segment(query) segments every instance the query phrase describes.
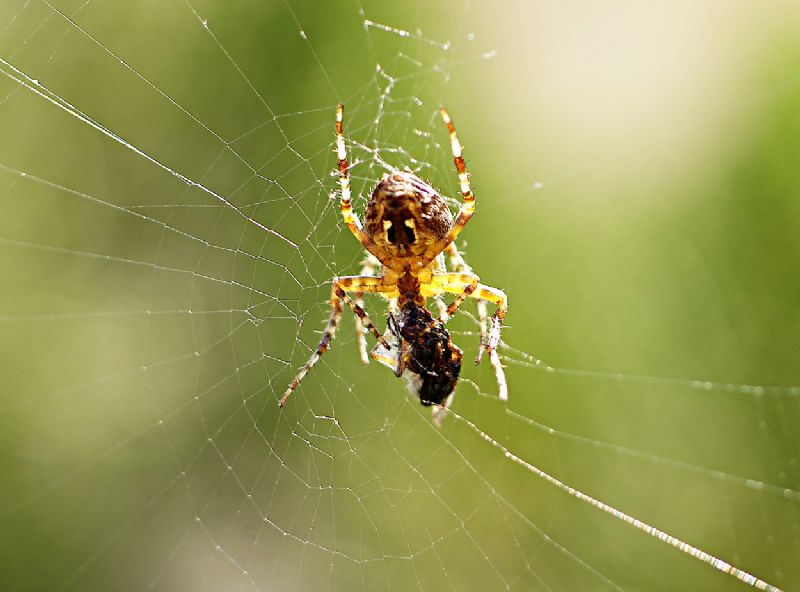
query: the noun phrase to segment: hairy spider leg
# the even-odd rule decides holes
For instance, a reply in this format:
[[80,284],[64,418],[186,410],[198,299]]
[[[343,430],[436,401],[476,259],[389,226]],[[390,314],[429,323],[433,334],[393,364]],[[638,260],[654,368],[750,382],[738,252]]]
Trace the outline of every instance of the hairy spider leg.
[[480,363],[481,359],[481,353],[484,349],[491,355],[497,356],[496,351],[499,344],[502,325],[507,309],[507,296],[503,291],[493,287],[480,284],[472,296],[480,301],[488,301],[496,304],[497,308],[495,312],[492,316],[491,323],[485,343],[485,347],[479,350],[476,360],[476,364]]
[[[445,253],[441,252],[433,261],[432,270],[435,273],[446,273],[449,269],[445,263]],[[434,294],[433,297],[434,301],[439,312],[438,318],[442,318],[448,308],[442,297],[442,294]],[[452,267],[452,260],[451,265]]]
[[340,175],[339,179],[341,191],[340,203],[342,215],[345,223],[354,235],[359,241],[363,242],[364,235],[360,221],[354,213],[352,209],[349,169],[349,164],[347,158],[346,146],[343,135],[343,120],[344,104],[339,104],[337,109],[336,118],[336,140],[338,163],[339,171]]
[[433,293],[449,292],[457,295],[456,299],[449,305],[446,313],[448,317],[441,319],[446,321],[464,301],[469,297],[494,303],[497,307],[492,319],[487,339],[483,340],[476,361],[476,365],[481,359],[481,353],[484,349],[489,355],[495,374],[498,385],[500,399],[507,400],[508,396],[507,385],[502,365],[497,352],[503,320],[507,310],[507,298],[504,292],[495,288],[479,283],[479,278],[475,274],[451,272],[433,275],[431,283],[427,290]]
[[[462,290],[458,293],[456,297],[447,307],[445,311],[440,318],[442,322],[446,322],[450,318],[466,299],[472,295],[479,285],[479,278],[472,274],[461,273],[457,275],[462,276],[469,282],[464,285]],[[471,276],[471,279],[467,279]]]
[[373,239],[363,230],[362,223],[352,208],[351,189],[350,185],[349,166],[345,142],[343,134],[343,120],[344,104],[338,104],[336,118],[336,148],[339,172],[339,180],[341,192],[340,204],[343,220],[352,233],[368,252],[377,258],[385,265],[386,261],[382,260]]
[[[454,242],[449,244],[445,250],[450,262],[450,267],[452,271],[462,273],[472,273],[472,268],[467,264]],[[481,346],[478,351],[478,363],[488,338],[487,331],[487,308],[485,300],[477,300],[477,307],[481,342]],[[440,312],[447,312],[444,308]],[[453,315],[450,312],[448,316]]]
[[444,292],[453,293],[457,295],[447,308],[440,320],[445,323],[455,312],[467,298],[472,297],[480,301],[496,303],[497,309],[492,318],[492,325],[486,345],[486,350],[495,349],[499,341],[500,329],[507,310],[507,298],[504,292],[498,289],[479,283],[479,277],[471,272],[450,272],[446,273],[433,274],[430,286],[425,291],[434,294]]
[[463,148],[459,140],[450,115],[444,107],[440,107],[440,114],[449,132],[451,148],[454,163],[458,173],[460,188],[464,202],[453,225],[445,236],[430,247],[426,253],[426,259],[431,260],[453,242],[475,213],[476,201],[471,188],[469,177],[463,156]]
[[450,243],[446,248],[444,252],[446,253],[450,261],[451,271],[472,273],[472,269],[466,262],[454,243]]
[[444,122],[448,129],[450,137],[451,149],[458,174],[461,190],[466,208],[470,211],[470,215],[474,212],[475,198],[472,192],[468,174],[463,156],[463,148],[459,140],[452,120],[448,112],[444,107],[440,107],[440,113]]
[[315,351],[288,387],[279,402],[279,407],[283,407],[286,401],[309,371],[328,349],[337,329],[342,310],[341,300],[346,302],[353,312],[376,338],[385,349],[390,349],[388,342],[379,332],[369,318],[365,310],[349,297],[345,292],[381,292],[387,290],[382,278],[377,277],[348,276],[334,278],[331,297],[331,313],[325,330]]
[[[363,364],[368,364],[369,360],[367,348],[366,336],[364,332],[364,324],[359,316],[356,314],[355,319],[356,330],[360,359]],[[372,255],[368,253],[363,262],[362,268],[359,274],[361,276],[375,276],[380,270],[380,262]],[[356,304],[363,309],[364,305],[362,297],[363,292],[357,291],[354,294],[354,299]]]

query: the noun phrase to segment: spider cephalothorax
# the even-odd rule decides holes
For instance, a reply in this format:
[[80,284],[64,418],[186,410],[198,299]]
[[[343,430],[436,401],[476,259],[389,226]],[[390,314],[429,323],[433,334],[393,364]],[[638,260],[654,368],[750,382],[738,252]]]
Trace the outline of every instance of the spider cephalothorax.
[[[370,254],[359,276],[334,277],[331,298],[331,314],[325,331],[316,350],[289,386],[279,402],[281,407],[307,373],[327,350],[337,328],[344,300],[356,315],[361,361],[368,362],[363,326],[367,328],[379,342],[370,353],[372,357],[393,368],[398,376],[405,373],[413,390],[423,404],[434,407],[434,418],[438,421],[449,404],[460,370],[462,352],[452,341],[444,324],[468,297],[478,299],[481,328],[481,346],[476,362],[480,361],[482,351],[486,351],[494,368],[501,399],[507,399],[508,393],[503,369],[496,350],[500,340],[500,330],[507,307],[507,296],[500,290],[481,284],[456,249],[454,240],[474,214],[475,202],[462,154],[462,148],[449,115],[443,107],[439,110],[449,132],[451,148],[464,201],[455,220],[441,195],[413,172],[395,170],[385,174],[377,184],[367,204],[364,228],[352,208],[349,169],[343,131],[343,105],[339,105],[336,116],[336,139],[341,191],[341,210],[345,224]],[[367,316],[360,299],[367,292],[382,295],[398,313],[397,318],[390,314],[390,326],[386,335],[381,335]],[[445,294],[455,294],[453,301],[435,318],[426,307],[427,298],[439,298]],[[485,304],[488,300],[498,306],[486,331]],[[450,269],[446,268],[444,254],[449,259]]]

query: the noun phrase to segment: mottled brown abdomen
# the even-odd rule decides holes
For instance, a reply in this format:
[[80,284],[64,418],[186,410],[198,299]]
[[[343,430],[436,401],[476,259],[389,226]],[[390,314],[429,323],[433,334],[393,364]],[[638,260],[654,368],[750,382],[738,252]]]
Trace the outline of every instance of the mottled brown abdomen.
[[367,205],[365,216],[365,230],[380,251],[391,259],[420,257],[430,245],[445,237],[453,224],[453,218],[443,198],[428,184],[413,173],[396,171],[383,177],[377,185]]

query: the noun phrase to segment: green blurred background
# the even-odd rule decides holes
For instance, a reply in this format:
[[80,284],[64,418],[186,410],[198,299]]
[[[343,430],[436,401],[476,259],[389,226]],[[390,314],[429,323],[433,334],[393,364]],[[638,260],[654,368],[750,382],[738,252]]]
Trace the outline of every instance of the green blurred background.
[[[555,477],[787,590],[800,590],[800,389],[800,278],[800,10],[795,2],[543,3],[438,2],[155,2],[3,0],[0,7],[0,526],[0,587],[4,590],[620,590],[745,590],[747,586],[564,494],[489,446],[468,423]],[[451,416],[438,431],[401,383],[379,364],[360,366],[352,321],[347,314],[332,349],[279,414],[276,401],[320,337],[332,275],[358,273],[362,251],[341,223],[334,196],[333,114],[343,100],[358,210],[386,166],[410,166],[450,196],[458,189],[437,107],[446,103],[459,127],[478,200],[478,211],[459,244],[484,282],[505,289],[511,301],[504,338],[510,401],[501,405],[489,367],[465,367]],[[456,340],[470,359],[477,347],[475,318],[465,313],[451,322]],[[374,320],[386,322],[382,303],[366,301]],[[734,385],[708,389],[693,379]]]

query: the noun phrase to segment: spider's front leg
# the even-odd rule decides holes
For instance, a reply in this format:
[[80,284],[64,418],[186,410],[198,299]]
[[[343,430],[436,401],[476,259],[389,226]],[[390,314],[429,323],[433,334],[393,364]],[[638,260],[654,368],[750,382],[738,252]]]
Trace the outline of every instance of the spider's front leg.
[[390,349],[389,344],[376,328],[369,318],[365,310],[355,302],[346,292],[383,292],[388,289],[382,278],[367,276],[342,276],[334,279],[331,297],[331,313],[325,330],[315,351],[288,387],[279,402],[279,407],[283,407],[286,401],[305,376],[327,350],[335,334],[343,308],[342,301],[346,302],[360,322],[364,326],[371,332],[385,349]]
[[452,226],[446,235],[431,245],[426,251],[424,257],[427,261],[431,261],[443,251],[454,241],[475,213],[476,205],[476,200],[472,190],[463,155],[463,149],[450,116],[445,107],[440,107],[440,114],[449,132],[453,161],[457,171],[461,193],[464,201]]
[[349,170],[350,165],[347,158],[347,152],[345,140],[343,134],[344,105],[339,103],[336,114],[336,150],[338,162],[340,191],[340,207],[343,220],[346,225],[359,242],[364,246],[366,250],[385,264],[386,262],[381,256],[371,236],[365,231],[357,214],[353,211]]
[[357,239],[363,243],[365,236],[363,232],[361,222],[355,214],[352,209],[349,169],[346,147],[343,132],[343,119],[344,105],[340,104],[337,109],[336,118],[336,149],[340,174],[340,179],[339,179],[341,192],[340,199],[340,206],[343,219],[345,223]]

